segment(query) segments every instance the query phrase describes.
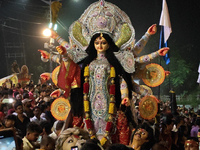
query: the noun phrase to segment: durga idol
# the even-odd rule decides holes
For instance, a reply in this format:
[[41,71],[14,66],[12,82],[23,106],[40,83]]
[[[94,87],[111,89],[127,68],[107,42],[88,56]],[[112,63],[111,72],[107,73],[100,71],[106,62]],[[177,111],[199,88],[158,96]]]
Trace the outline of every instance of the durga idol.
[[69,43],[60,37],[57,33],[53,32],[52,37],[61,45],[56,48],[60,55],[52,55],[45,51],[40,51],[44,61],[50,59],[60,64],[60,68],[57,78],[57,83],[58,87],[65,91],[64,98],[69,99],[72,109],[73,121],[72,125],[79,126],[85,124],[84,127],[89,133],[91,138],[98,138],[103,146],[106,142],[114,143],[120,143],[128,145],[130,140],[131,129],[128,123],[132,123],[132,126],[136,126],[130,107],[130,103],[135,89],[131,76],[135,73],[137,64],[149,62],[156,57],[165,55],[168,52],[169,48],[164,48],[150,54],[142,56],[138,56],[147,42],[150,36],[156,33],[156,25],[152,25],[141,39],[135,45],[135,31],[128,16],[116,6],[111,3],[101,0],[90,5],[85,11],[80,18],[71,25],[69,31],[71,42]]

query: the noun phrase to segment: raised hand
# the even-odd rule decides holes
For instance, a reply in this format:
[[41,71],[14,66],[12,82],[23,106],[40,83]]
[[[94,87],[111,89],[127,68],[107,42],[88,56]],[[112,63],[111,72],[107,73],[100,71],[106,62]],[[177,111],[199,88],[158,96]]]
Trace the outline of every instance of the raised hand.
[[158,52],[160,56],[165,56],[168,51],[169,51],[169,47],[166,47],[159,49]]
[[49,80],[50,80],[51,76],[51,73],[43,73],[40,75],[40,79],[41,77],[45,82]]
[[50,94],[50,97],[57,98],[61,95],[61,91],[62,90],[58,89],[54,91]]
[[55,39],[60,36],[55,32],[56,31],[51,30],[51,38]]
[[123,105],[128,106],[126,107],[130,106],[130,102],[129,98],[124,98],[121,103]]
[[170,75],[172,73],[169,71],[165,71],[165,75],[166,77]]
[[156,33],[157,31],[157,26],[158,25],[154,24],[150,27],[149,28],[147,31],[150,35],[152,35]]
[[62,46],[57,46],[56,49],[59,53],[59,54],[64,55],[67,53],[66,49]]
[[46,59],[49,59],[50,55],[47,51],[42,50],[38,50],[41,54],[42,57]]

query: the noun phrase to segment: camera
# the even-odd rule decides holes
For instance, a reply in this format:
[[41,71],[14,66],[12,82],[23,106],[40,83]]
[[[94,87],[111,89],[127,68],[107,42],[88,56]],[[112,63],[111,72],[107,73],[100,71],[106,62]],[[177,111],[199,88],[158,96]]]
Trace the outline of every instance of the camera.
[[74,146],[70,148],[72,149],[70,150],[78,150],[78,146]]

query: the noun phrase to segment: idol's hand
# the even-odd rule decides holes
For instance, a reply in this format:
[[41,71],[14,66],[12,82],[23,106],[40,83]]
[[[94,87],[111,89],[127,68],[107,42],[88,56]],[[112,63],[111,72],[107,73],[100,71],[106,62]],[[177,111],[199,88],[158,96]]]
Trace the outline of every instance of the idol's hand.
[[41,54],[42,57],[46,59],[49,59],[50,55],[47,51],[42,50],[38,50]]
[[169,71],[165,71],[165,75],[166,77],[170,75],[172,73]]
[[128,99],[127,97],[123,99],[121,103],[121,104],[126,106],[130,106],[130,102],[129,97]]
[[41,77],[44,81],[45,82],[49,80],[50,80],[51,77],[51,73],[43,73],[40,75],[40,79]]
[[169,51],[169,47],[166,47],[159,49],[158,52],[160,56],[165,56],[168,51]]
[[51,38],[55,39],[59,36],[55,31],[51,30]]
[[61,91],[62,90],[58,89],[54,91],[50,94],[50,97],[57,98],[61,95]]
[[150,35],[152,35],[156,33],[157,31],[157,26],[158,25],[154,24],[150,27],[149,28],[147,31]]
[[63,55],[67,54],[67,53],[66,49],[62,46],[57,46],[56,49],[59,53],[59,54]]

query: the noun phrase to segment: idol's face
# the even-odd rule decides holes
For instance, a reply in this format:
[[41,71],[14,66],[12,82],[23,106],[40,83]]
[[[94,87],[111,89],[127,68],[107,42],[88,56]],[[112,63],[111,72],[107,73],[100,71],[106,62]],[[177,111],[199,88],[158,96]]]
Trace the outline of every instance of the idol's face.
[[99,36],[99,37],[96,38],[94,42],[94,46],[97,51],[98,54],[104,52],[109,48],[109,44],[108,43],[104,37]]
[[81,148],[84,142],[85,144],[86,140],[82,139],[82,136],[72,135],[71,136],[67,138],[63,144],[63,147],[62,145],[63,150],[71,150],[71,147],[78,146],[79,149],[81,149]]

